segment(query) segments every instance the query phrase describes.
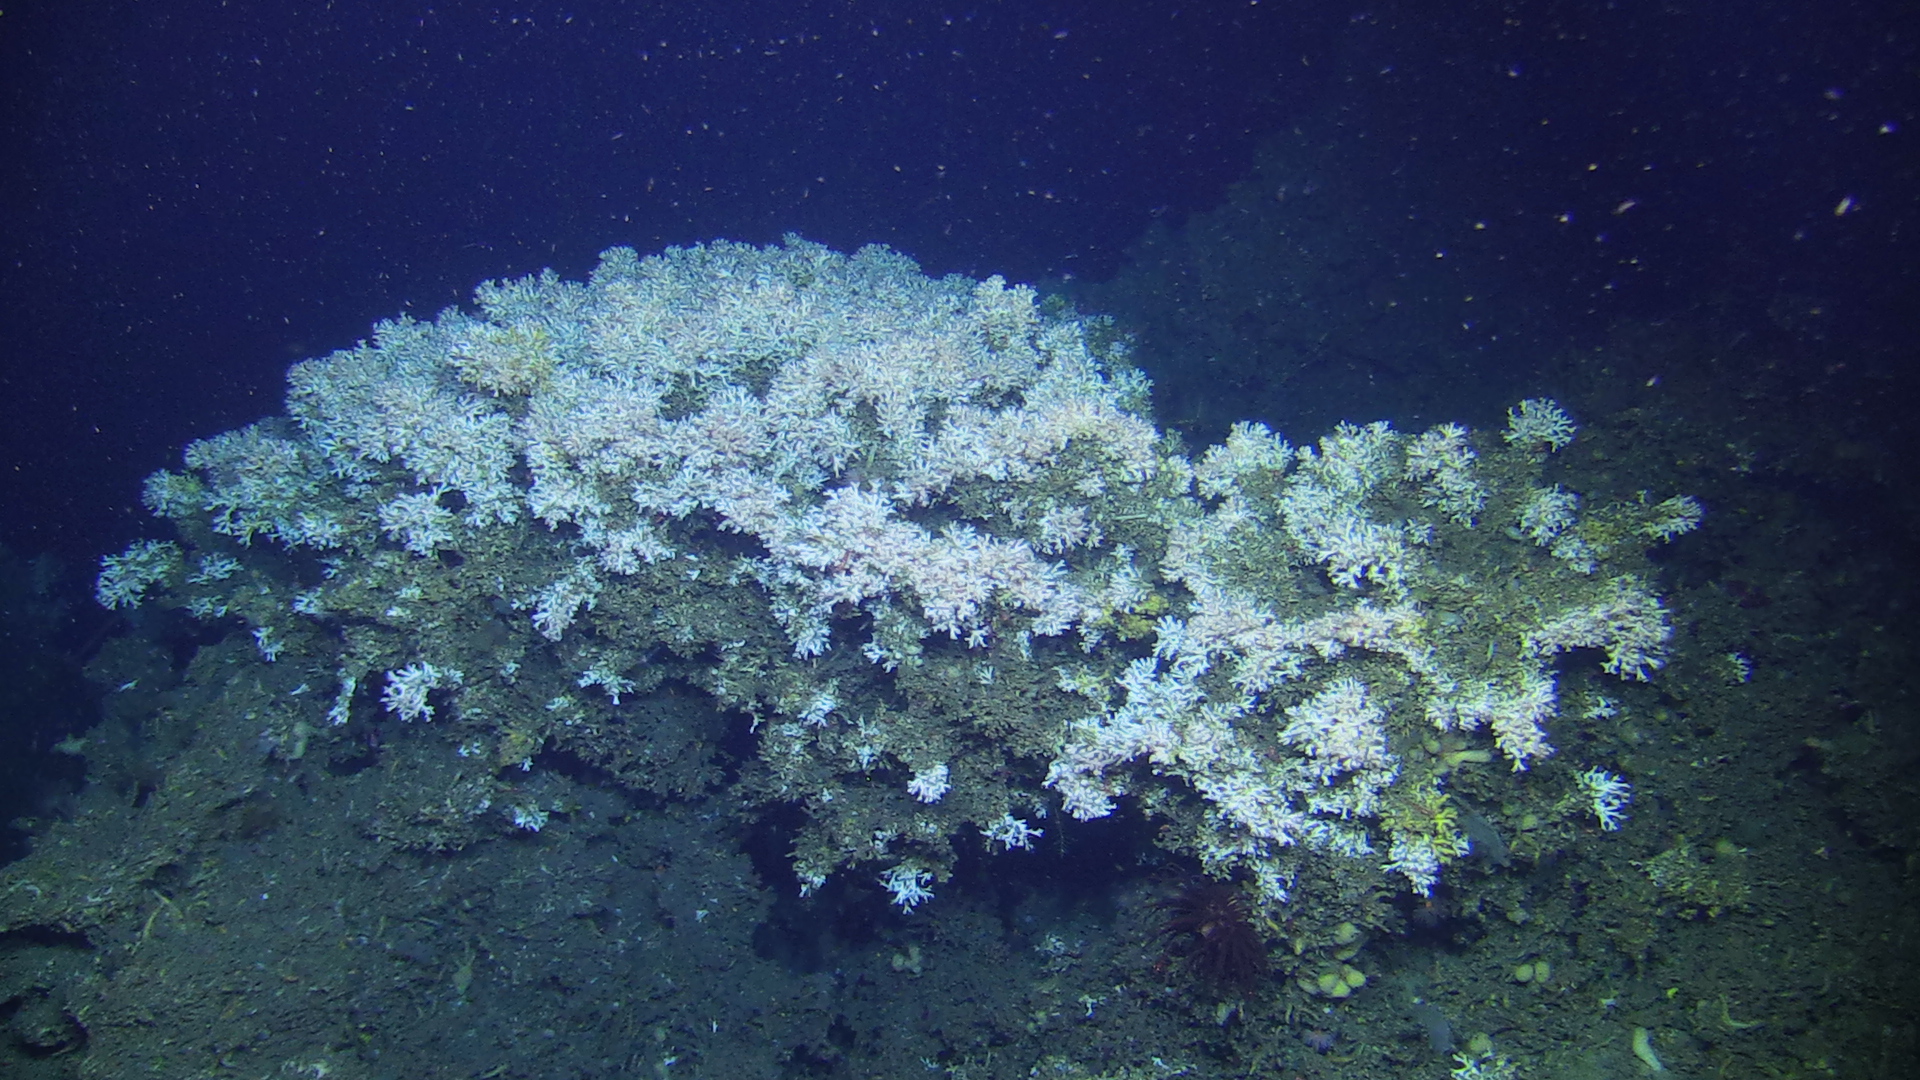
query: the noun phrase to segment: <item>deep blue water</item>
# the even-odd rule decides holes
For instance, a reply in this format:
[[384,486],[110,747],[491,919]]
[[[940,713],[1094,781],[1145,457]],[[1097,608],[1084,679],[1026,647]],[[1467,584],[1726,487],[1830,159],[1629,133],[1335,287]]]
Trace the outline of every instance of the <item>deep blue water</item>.
[[5,139],[0,154],[8,331],[0,345],[1,541],[83,562],[140,529],[136,482],[186,441],[275,411],[288,362],[353,342],[377,318],[459,302],[477,281],[551,267],[576,275],[614,243],[646,250],[720,237],[766,243],[791,230],[840,248],[884,241],[938,272],[1097,281],[1113,275],[1143,227],[1218,205],[1264,139],[1296,130],[1313,148],[1313,180],[1370,212],[1328,236],[1407,263],[1444,261],[1478,340],[1580,341],[1627,317],[1656,320],[1712,306],[1759,323],[1776,296],[1812,297],[1851,369],[1899,369],[1913,296],[1915,41],[1903,5],[1595,3],[1312,5],[1266,2],[443,4],[354,2],[272,5],[113,3],[11,5],[0,19]]

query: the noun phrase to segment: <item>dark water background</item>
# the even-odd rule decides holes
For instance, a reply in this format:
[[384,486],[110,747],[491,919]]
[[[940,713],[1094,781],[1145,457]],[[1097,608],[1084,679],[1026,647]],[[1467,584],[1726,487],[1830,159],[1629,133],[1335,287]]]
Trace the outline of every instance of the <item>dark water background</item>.
[[14,4],[0,18],[0,170],[7,332],[0,344],[0,541],[85,562],[138,529],[137,482],[185,441],[275,412],[287,363],[354,342],[376,318],[463,301],[474,282],[549,267],[577,276],[605,246],[659,247],[719,237],[766,243],[791,230],[840,248],[884,241],[938,272],[1100,280],[1116,273],[1142,229],[1220,204],[1264,140],[1299,130],[1313,143],[1314,182],[1369,210],[1325,241],[1414,263],[1444,260],[1479,346],[1519,362],[1533,342],[1600,338],[1614,320],[1670,318],[1711,304],[1757,325],[1783,296],[1813,307],[1829,353],[1808,362],[1901,371],[1910,348],[1915,268],[1914,63],[1910,8],[1900,4],[1509,3],[1307,5],[1287,3],[691,3],[646,4]]

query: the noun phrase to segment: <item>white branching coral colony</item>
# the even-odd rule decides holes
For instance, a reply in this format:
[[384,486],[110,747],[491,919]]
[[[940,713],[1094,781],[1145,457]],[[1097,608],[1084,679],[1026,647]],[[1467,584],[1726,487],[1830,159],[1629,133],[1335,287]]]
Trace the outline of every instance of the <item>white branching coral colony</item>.
[[[1523,401],[1493,437],[1448,424],[1411,436],[1374,422],[1295,447],[1251,423],[1191,461],[1145,417],[1147,388],[1106,323],[1052,308],[1002,280],[934,279],[880,246],[846,256],[795,238],[768,250],[721,242],[646,258],[616,247],[585,283],[545,275],[481,286],[473,310],[381,323],[368,343],[293,367],[286,414],[189,446],[184,469],[150,478],[145,502],[179,534],[105,559],[97,593],[109,607],[168,602],[202,618],[242,619],[281,676],[335,692],[288,695],[273,725],[342,739],[354,716],[416,720],[452,754],[490,757],[498,778],[418,800],[472,809],[469,835],[391,825],[395,842],[449,846],[547,819],[510,789],[544,748],[560,748],[644,787],[651,731],[637,706],[667,681],[701,688],[755,734],[756,758],[736,781],[748,798],[806,811],[794,858],[803,890],[856,866],[905,909],[929,900],[962,842],[1042,852],[1049,813],[1096,819],[1129,805],[1164,819],[1161,841],[1275,905],[1316,877],[1396,874],[1424,893],[1466,848],[1446,789],[1450,768],[1497,754],[1516,772],[1548,760],[1559,694],[1571,651],[1593,650],[1606,675],[1642,681],[1662,665],[1670,630],[1644,551],[1695,527],[1701,508],[1688,497],[1608,502],[1544,479],[1553,454],[1577,437],[1574,422],[1550,400]],[[1556,764],[1564,790],[1593,792],[1593,773]],[[1592,799],[1612,828],[1625,798]]]

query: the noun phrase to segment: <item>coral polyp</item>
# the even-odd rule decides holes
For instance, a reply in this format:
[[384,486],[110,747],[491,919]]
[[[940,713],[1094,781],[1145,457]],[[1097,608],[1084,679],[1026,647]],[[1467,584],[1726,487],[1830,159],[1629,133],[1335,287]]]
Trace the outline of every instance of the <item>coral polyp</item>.
[[1209,990],[1243,996],[1254,990],[1269,968],[1268,950],[1241,887],[1231,883],[1202,878],[1193,880],[1156,905],[1167,915],[1159,930],[1167,940],[1167,954],[1181,960],[1195,980]]

